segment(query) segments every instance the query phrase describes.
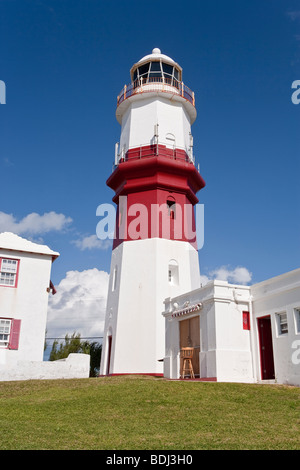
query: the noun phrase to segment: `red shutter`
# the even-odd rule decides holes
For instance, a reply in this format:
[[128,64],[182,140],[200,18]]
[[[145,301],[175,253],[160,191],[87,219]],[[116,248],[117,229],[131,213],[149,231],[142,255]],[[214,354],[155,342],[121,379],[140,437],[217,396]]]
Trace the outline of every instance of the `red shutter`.
[[250,330],[250,313],[247,311],[243,311],[243,329],[246,330]]
[[13,319],[12,322],[11,327],[9,344],[8,348],[12,350],[17,350],[19,346],[19,340],[21,324],[21,320]]

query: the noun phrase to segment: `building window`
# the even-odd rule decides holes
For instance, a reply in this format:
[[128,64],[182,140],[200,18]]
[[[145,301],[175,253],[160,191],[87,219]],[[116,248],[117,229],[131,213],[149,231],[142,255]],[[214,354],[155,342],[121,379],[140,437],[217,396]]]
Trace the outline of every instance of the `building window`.
[[282,312],[284,313],[280,313],[276,314],[277,320],[278,335],[283,335],[288,333],[288,329],[287,314],[286,312]]
[[179,268],[178,263],[174,260],[170,260],[168,268],[168,280],[170,285],[179,285]]
[[0,318],[0,348],[5,348],[13,350],[17,350],[19,347],[19,342],[21,326],[21,320],[15,319],[4,318]]
[[300,334],[300,307],[295,309],[294,308],[295,324],[295,329],[297,334]]
[[18,274],[19,260],[3,258],[0,258],[0,285],[5,286],[16,287],[17,285],[17,278]]
[[160,61],[154,61],[139,66],[133,73],[133,81],[136,82],[136,80],[143,80],[143,83],[158,82],[163,82],[169,85],[179,88],[180,75],[180,71],[174,66]]
[[11,320],[9,319],[0,319],[0,347],[8,347],[10,335],[11,325]]

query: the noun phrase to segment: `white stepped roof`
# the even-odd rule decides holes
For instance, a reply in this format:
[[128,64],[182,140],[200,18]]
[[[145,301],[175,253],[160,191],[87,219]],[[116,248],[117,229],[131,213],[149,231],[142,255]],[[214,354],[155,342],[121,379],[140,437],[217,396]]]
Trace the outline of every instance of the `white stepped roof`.
[[173,59],[161,53],[161,51],[159,48],[155,48],[152,50],[152,54],[149,54],[140,59],[138,63],[143,62],[148,60],[159,59],[165,60],[168,63],[176,64],[177,65]]
[[2,232],[0,235],[0,249],[10,250],[24,252],[34,253],[47,255],[52,256],[53,262],[59,255],[59,253],[51,250],[48,246],[35,243],[21,237],[13,233],[9,232]]

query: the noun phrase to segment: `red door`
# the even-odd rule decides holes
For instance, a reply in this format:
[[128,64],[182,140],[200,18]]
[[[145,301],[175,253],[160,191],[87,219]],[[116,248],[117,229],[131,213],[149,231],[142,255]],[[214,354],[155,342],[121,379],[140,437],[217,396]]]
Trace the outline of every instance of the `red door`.
[[261,371],[261,376],[262,380],[273,379],[275,378],[272,339],[271,323],[270,316],[266,317],[258,318],[258,328],[260,349]]

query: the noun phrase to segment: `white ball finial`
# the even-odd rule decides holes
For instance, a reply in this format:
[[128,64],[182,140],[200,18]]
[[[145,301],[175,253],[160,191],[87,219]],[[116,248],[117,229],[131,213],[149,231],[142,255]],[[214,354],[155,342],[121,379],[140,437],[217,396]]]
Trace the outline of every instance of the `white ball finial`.
[[161,54],[161,50],[159,48],[155,48],[152,50],[152,54]]

